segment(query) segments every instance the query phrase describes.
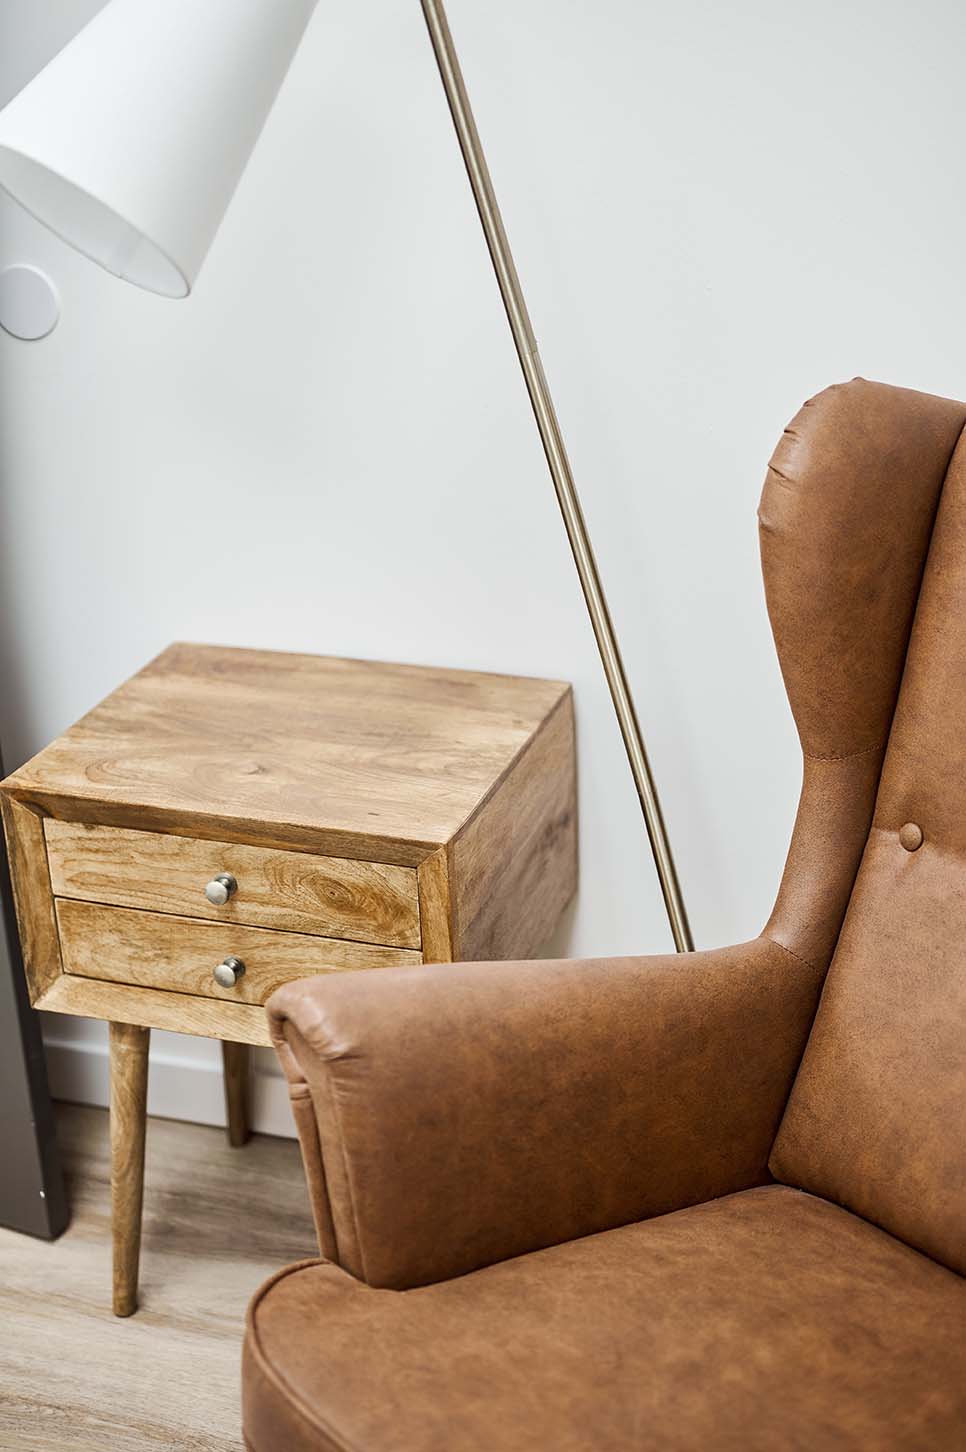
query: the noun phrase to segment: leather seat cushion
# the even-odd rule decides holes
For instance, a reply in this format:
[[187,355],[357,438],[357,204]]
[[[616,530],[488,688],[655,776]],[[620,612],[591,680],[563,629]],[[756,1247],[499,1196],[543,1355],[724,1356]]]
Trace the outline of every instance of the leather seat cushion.
[[396,1452],[618,1452],[629,1448],[692,1449],[889,1449],[893,1452],[961,1452],[966,1445],[966,1280],[833,1204],[785,1186],[770,1185],[510,1260],[440,1284],[401,1292],[368,1288],[331,1264],[313,1262],[289,1269],[267,1284],[252,1304],[245,1347],[244,1432],[253,1452]]

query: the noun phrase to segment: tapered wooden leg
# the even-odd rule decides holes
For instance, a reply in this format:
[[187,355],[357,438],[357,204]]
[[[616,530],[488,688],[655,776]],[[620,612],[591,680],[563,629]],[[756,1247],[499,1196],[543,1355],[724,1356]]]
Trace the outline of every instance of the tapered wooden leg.
[[249,1137],[250,1045],[242,1043],[223,1041],[222,1046],[224,1085],[228,1137],[230,1146],[241,1147]]
[[150,1033],[148,1029],[133,1025],[111,1022],[110,1027],[110,1081],[111,1183],[113,1258],[113,1311],[116,1316],[129,1316],[136,1310],[138,1301],[138,1277],[143,1196],[148,1060]]

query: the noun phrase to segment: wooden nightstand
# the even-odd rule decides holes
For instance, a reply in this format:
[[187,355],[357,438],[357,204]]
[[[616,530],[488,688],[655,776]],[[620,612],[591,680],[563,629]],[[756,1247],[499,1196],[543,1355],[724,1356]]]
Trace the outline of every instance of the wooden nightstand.
[[111,1113],[115,1312],[125,1315],[136,1309],[149,1029],[155,1027],[223,1039],[232,1142],[242,1141],[247,1045],[269,1043],[262,1005],[274,988],[296,976],[415,963],[526,957],[542,946],[576,887],[575,726],[570,687],[560,682],[326,658],[179,644],[171,647],[3,783],[3,813],[31,1000],[37,1008],[101,1018],[111,1024]]

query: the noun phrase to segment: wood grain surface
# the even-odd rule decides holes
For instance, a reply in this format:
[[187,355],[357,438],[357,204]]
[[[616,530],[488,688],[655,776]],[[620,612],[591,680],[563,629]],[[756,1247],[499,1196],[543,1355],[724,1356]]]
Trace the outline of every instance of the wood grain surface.
[[[415,871],[411,868],[253,847],[230,842],[202,841],[176,836],[46,819],[44,827],[52,888],[56,896],[182,915],[225,923],[236,923],[411,948],[421,945]],[[205,884],[222,872],[234,876],[239,887],[224,906],[214,906],[204,895]]]
[[[191,919],[58,898],[56,908],[65,974],[170,991],[177,994],[209,997],[232,1003],[262,1004],[278,986],[296,978],[349,969],[368,969],[419,963],[422,955],[412,951],[236,925],[207,923]],[[214,969],[230,955],[244,961],[246,971],[234,987],[224,988],[214,980]]]
[[4,797],[2,801],[3,820],[17,920],[30,999],[35,1003],[61,973],[60,947],[52,900],[44,839],[42,814],[32,806]]
[[226,1039],[257,1045],[270,1046],[271,1042],[264,1008],[243,1003],[227,1002],[65,975],[58,978],[37,1001],[37,1009],[148,1026],[202,1037]]
[[417,870],[422,937],[422,960],[430,964],[454,961],[455,935],[453,917],[453,902],[449,874],[449,849],[443,848],[424,860]]
[[5,1452],[243,1452],[240,1428],[240,1349],[246,1304],[260,1283],[283,1265],[318,1253],[296,1143],[255,1135],[241,1154],[228,1146],[223,1130],[149,1118],[139,1313],[130,1321],[111,1316],[106,1295],[110,1272],[109,1118],[105,1110],[60,1106],[58,1132],[72,1207],[72,1222],[64,1237],[51,1244],[0,1229],[0,1447]]
[[150,1033],[148,1029],[130,1024],[112,1022],[109,1027],[110,1061],[111,1204],[113,1260],[112,1305],[115,1316],[128,1317],[137,1309],[144,1171],[148,1062]]
[[568,689],[563,683],[497,675],[177,643],[121,687],[6,781],[7,791],[43,806],[58,818],[300,847],[331,855],[415,865],[457,832]]
[[[561,682],[214,647],[175,645],[3,783],[4,810],[33,999],[40,1008],[254,1044],[269,1041],[260,1005],[281,982],[322,972],[431,961],[526,957],[544,944],[577,882],[573,693]],[[206,903],[203,884],[219,872],[232,872],[240,889],[222,910]],[[216,985],[213,970],[228,955],[243,959],[247,970],[234,989]],[[60,896],[54,909],[50,871]]]
[[577,809],[573,703],[569,692],[519,757],[500,784],[452,844],[450,872],[456,923],[455,955],[461,960],[501,960],[530,957],[544,945],[575,890],[577,878]]
[[233,1148],[240,1148],[248,1142],[250,1132],[251,1053],[249,1044],[227,1041],[222,1041],[223,1074],[226,1114],[226,1123],[228,1142]]

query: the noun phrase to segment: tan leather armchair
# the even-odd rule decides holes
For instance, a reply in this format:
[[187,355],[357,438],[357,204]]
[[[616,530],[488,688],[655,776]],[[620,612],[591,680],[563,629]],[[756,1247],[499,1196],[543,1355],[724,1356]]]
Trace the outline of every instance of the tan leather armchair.
[[966,405],[858,380],[810,400],[785,432],[770,466],[759,513],[769,614],[805,756],[802,799],[777,904],[761,937],[742,946],[685,956],[423,967],[292,982],[269,1002],[274,1037],[291,1089],[323,1258],[284,1270],[259,1291],[250,1310],[244,1361],[244,1427],[252,1451],[615,1452],[619,1449],[907,1449],[962,1452],[966,1445],[966,448]]

